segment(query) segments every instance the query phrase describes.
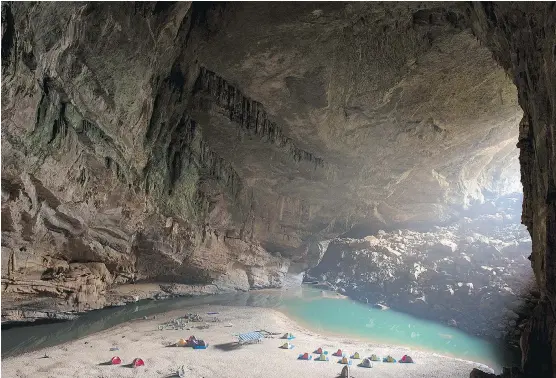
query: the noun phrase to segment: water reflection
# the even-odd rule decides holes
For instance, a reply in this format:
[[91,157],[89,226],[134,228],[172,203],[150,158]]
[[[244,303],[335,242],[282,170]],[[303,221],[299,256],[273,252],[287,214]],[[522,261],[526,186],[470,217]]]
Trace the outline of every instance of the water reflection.
[[249,292],[173,299],[165,300],[145,300],[119,307],[108,308],[87,313],[74,320],[63,322],[20,327],[14,327],[2,330],[1,346],[2,350],[2,358],[19,354],[46,347],[50,347],[86,336],[90,334],[102,331],[127,321],[174,310],[183,310],[200,305],[219,305],[242,306],[276,308],[280,306],[285,297],[303,296],[302,290],[290,290],[286,291],[272,290]]

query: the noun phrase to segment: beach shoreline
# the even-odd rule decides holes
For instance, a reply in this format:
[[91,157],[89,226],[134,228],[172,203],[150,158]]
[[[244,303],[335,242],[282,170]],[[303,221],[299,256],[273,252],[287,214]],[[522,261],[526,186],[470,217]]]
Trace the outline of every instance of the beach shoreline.
[[[38,350],[2,360],[2,371],[6,376],[22,378],[29,377],[167,377],[176,376],[177,369],[183,365],[187,376],[204,377],[250,377],[281,378],[285,375],[311,377],[337,377],[342,367],[331,354],[339,348],[350,354],[358,351],[363,357],[373,353],[379,356],[391,355],[398,360],[406,353],[413,357],[415,364],[397,364],[376,363],[372,370],[353,366],[351,374],[356,377],[376,376],[377,372],[384,378],[419,377],[468,377],[471,370],[476,367],[488,370],[486,365],[404,347],[384,345],[346,338],[319,334],[304,327],[277,310],[265,308],[201,305],[183,310],[174,310],[146,320],[134,320],[82,338],[53,347]],[[263,329],[275,333],[292,332],[296,337],[292,342],[296,347],[292,350],[279,349],[285,341],[276,336],[251,345],[237,346],[235,334]],[[199,313],[206,319],[212,318],[206,312],[217,312],[218,322],[208,321],[209,329],[197,329],[206,322],[191,323],[191,330],[159,330],[159,325],[190,313]],[[182,338],[187,338],[192,335],[209,342],[209,349],[197,350],[169,346]],[[297,355],[306,352],[310,353],[319,347],[328,350],[331,361],[327,362],[303,361],[297,360]],[[146,366],[135,368],[126,368],[121,365],[105,365],[115,354],[121,358],[125,366],[135,358],[143,358]],[[115,352],[109,348],[119,348]],[[360,361],[354,360],[355,366]]]
[[[393,345],[392,343],[380,338],[376,338],[366,337],[362,335],[358,335],[351,333],[347,333],[343,334],[327,330],[315,330],[313,325],[310,324],[306,321],[288,313],[285,309],[275,309],[280,313],[307,330],[313,329],[311,332],[317,333],[323,337],[337,338],[342,339],[349,338],[359,343],[369,343],[378,346],[386,347]],[[500,371],[502,367],[497,365],[495,361],[485,360],[473,361],[457,355],[448,353],[441,353],[433,349],[422,346],[417,346],[413,345],[396,343],[395,347],[413,351],[418,351],[434,355],[468,362],[481,364],[496,372],[496,366]]]

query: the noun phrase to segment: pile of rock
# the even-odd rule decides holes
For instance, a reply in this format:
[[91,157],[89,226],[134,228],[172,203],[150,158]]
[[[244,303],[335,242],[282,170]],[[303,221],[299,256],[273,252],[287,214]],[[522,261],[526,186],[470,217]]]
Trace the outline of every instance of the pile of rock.
[[441,321],[478,335],[499,339],[506,337],[516,344],[524,324],[524,320],[537,299],[530,294],[534,283],[528,259],[531,249],[531,241],[525,228],[519,224],[520,201],[503,200],[495,203],[494,213],[472,214],[447,226],[434,227],[426,233],[404,229],[391,232],[380,231],[376,234],[362,239],[335,239],[329,245],[319,264],[307,272],[307,279],[320,282],[319,287],[328,287],[370,304],[380,303],[415,315]]

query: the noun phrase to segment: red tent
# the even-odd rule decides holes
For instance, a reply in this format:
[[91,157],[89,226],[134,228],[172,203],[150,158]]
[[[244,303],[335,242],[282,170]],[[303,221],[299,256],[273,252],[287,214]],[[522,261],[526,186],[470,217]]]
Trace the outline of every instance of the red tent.
[[132,363],[133,367],[145,366],[143,365],[145,365],[143,360],[140,358],[135,358]]
[[323,352],[322,348],[320,346],[316,351],[317,354],[322,354]]
[[122,361],[121,360],[118,356],[113,356],[111,360],[111,364],[115,365],[120,364],[121,364]]
[[334,357],[335,356],[341,357],[343,354],[342,355],[342,351],[343,350],[339,349],[334,353]]
[[405,355],[401,358],[400,362],[403,363],[412,363],[414,362],[412,358],[410,356],[406,355]]

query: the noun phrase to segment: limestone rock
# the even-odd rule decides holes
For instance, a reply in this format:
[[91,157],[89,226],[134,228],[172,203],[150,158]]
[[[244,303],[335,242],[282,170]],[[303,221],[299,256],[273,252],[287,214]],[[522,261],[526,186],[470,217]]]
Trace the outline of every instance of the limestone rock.
[[[504,198],[496,201],[493,211],[504,215],[493,220],[489,214],[474,215],[464,223],[457,222],[423,232],[409,230],[383,231],[377,236],[370,236],[363,239],[351,239],[341,238],[332,240],[319,265],[307,271],[309,276],[323,278],[334,288],[343,289],[352,297],[368,303],[382,302],[395,309],[455,326],[467,332],[492,339],[498,339],[503,331],[509,332],[508,341],[518,348],[520,333],[516,323],[531,314],[532,305],[528,304],[533,276],[526,258],[531,248],[525,227],[515,223],[505,222],[505,215],[520,214],[520,202]],[[490,253],[490,248],[495,251],[505,248],[505,253]]]
[[[521,189],[515,177],[520,164],[524,191],[523,218],[533,239],[531,260],[542,298],[523,343],[525,371],[533,377],[552,376],[556,350],[552,345],[556,286],[552,235],[556,230],[553,168],[556,164],[551,138],[555,134],[556,66],[554,59],[555,13],[553,3],[401,3],[384,5],[376,3],[300,3],[273,4],[251,3],[6,3],[2,3],[2,278],[28,292],[60,293],[58,299],[101,304],[102,287],[145,279],[205,285],[222,279],[233,287],[279,285],[314,263],[310,245],[349,232],[358,239],[382,228],[407,228],[407,224],[439,224],[461,215],[476,201],[489,207],[486,194],[504,195]],[[108,271],[74,266],[90,280],[64,282],[69,264],[103,263]],[[390,255],[403,254],[397,246],[384,250]],[[519,162],[514,145],[518,137],[520,153]],[[100,290],[87,289],[97,279]],[[492,246],[489,259],[501,252]],[[248,260],[235,261],[246,252]]]

